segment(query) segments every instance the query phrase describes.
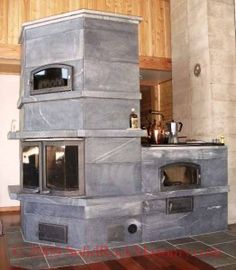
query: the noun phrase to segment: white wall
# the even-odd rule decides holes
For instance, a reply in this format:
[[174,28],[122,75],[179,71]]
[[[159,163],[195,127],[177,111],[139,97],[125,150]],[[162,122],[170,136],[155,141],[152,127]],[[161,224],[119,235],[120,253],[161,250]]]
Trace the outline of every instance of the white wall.
[[0,207],[13,206],[18,205],[18,201],[14,201],[10,200],[8,193],[8,185],[14,185],[19,184],[20,179],[19,176],[19,141],[7,140],[7,134],[11,127],[11,123],[12,119],[17,119],[17,128],[18,130],[19,116],[18,117],[19,112],[17,108],[17,102],[19,95],[19,76],[15,75],[0,75],[0,154]]

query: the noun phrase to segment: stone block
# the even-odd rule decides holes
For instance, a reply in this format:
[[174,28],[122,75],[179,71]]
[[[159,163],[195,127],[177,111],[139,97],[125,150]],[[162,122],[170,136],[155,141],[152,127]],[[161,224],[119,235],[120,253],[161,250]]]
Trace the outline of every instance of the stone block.
[[214,65],[216,66],[211,66],[211,83],[217,83],[219,82],[227,84],[236,84],[236,66],[228,66]]
[[213,99],[217,101],[230,101],[235,102],[236,100],[236,94],[235,90],[236,88],[236,84],[229,84],[217,83],[213,83],[212,85],[211,83],[212,97]]
[[193,214],[191,218],[192,223],[191,228],[191,235],[195,235],[207,233],[214,231],[222,231],[227,229],[227,219],[228,215],[227,206],[227,193],[218,194],[203,196],[199,196],[195,197],[194,202],[194,210]]
[[142,238],[143,242],[146,242],[158,240],[163,240],[177,238],[181,238],[181,237],[190,235],[190,226],[184,226],[184,219],[187,215],[191,215],[190,213],[186,213],[178,214],[167,215],[168,214],[164,213],[160,214],[144,215],[142,218],[142,225],[143,223],[142,230],[143,228],[142,234]]
[[[73,218],[53,217],[46,216],[40,215],[35,215],[27,213],[24,216],[24,238],[26,241],[39,243],[56,246],[74,248],[81,249],[82,252],[89,249],[100,248],[104,248],[134,243],[141,242],[141,228],[139,224],[141,224],[139,216],[128,216],[112,218],[107,217],[102,219],[98,218],[98,219],[85,220]],[[38,229],[39,223],[55,224],[59,225],[63,225],[68,227],[68,244],[57,243],[46,241],[39,240],[38,235]],[[132,234],[128,233],[128,226],[134,223],[138,225],[138,229],[136,233]],[[121,229],[121,233],[118,234],[118,229]],[[115,236],[115,231],[116,233],[116,239]]]
[[66,20],[57,22],[55,28],[55,23],[49,24],[43,24],[39,27],[35,27],[26,29],[23,35],[23,42],[30,40],[41,38],[51,36],[56,35],[63,32],[68,32],[76,30],[76,29],[79,30],[84,28],[84,18],[75,18],[77,19]]
[[[231,37],[235,36],[234,17],[234,10],[232,7],[231,12],[231,14],[228,14],[228,17],[222,17],[208,16],[208,23],[209,35],[212,35],[220,37],[220,36],[226,38],[231,36]],[[220,28],[219,26],[220,24]]]
[[132,100],[92,98],[79,98],[75,99],[57,100],[52,101],[24,104],[24,130],[29,131],[65,130],[92,129],[90,130],[103,129],[114,129],[116,130],[129,128],[129,116],[132,108],[136,109],[137,114],[139,114],[139,100]]
[[84,129],[89,129],[93,130],[100,129],[125,129],[129,128],[129,117],[131,110],[131,108],[135,108],[136,113],[139,115],[140,110],[139,107],[140,107],[139,100],[133,100],[111,99],[100,99],[88,98],[84,100],[84,106],[83,110],[84,116]]
[[218,117],[223,118],[232,117],[236,117],[236,108],[234,102],[226,101],[212,101],[212,116],[217,118]]
[[73,102],[70,100],[58,100],[60,101],[55,101],[39,103],[24,104],[24,125],[23,130],[34,131],[52,130],[56,130],[61,129],[61,130],[70,129],[83,129],[83,102],[80,100],[73,100]]
[[210,0],[206,2],[208,2],[208,14],[209,16],[213,16],[219,18],[227,18],[230,16],[232,16],[233,4],[233,0],[225,0],[220,1]]
[[51,64],[56,63],[64,63],[64,61],[79,59],[83,58],[84,49],[83,30],[73,30],[75,31],[63,32],[58,33],[55,35],[50,35],[46,37],[43,37],[26,41],[27,52],[26,53],[25,66],[34,68],[43,65]]
[[141,163],[115,163],[111,164],[109,163],[104,163],[94,164],[88,163],[90,164],[85,164],[85,188],[87,196],[99,196],[122,195],[129,195],[137,193],[141,193]]
[[[235,56],[234,50],[235,48],[235,36],[226,36],[223,38],[222,39],[222,35],[209,35],[208,40],[209,38],[209,45],[210,49],[213,49],[218,50],[223,53],[229,52],[227,53],[231,56],[233,52]],[[224,62],[220,64],[226,65],[229,64],[229,60],[228,62]],[[231,65],[235,65],[235,58],[233,62],[231,59],[232,63]],[[224,59],[227,60],[229,59]]]
[[84,29],[93,29],[98,31],[102,30],[107,31],[121,32],[130,33],[137,33],[137,25],[135,24],[125,22],[121,22],[109,20],[104,20],[93,18],[85,17],[84,20],[84,26],[83,24]]
[[108,31],[102,30],[98,31],[97,29],[84,29],[84,56],[86,60],[89,59],[106,61],[113,62],[118,61],[122,62],[138,63],[138,50],[137,41],[138,39],[137,32],[131,33],[115,31]]
[[142,219],[143,229],[142,235],[143,237],[143,241],[150,241],[167,239],[178,238],[185,236],[192,235],[202,234],[214,231],[224,230],[227,229],[227,194],[220,194],[216,195],[210,195],[198,196],[194,197],[194,205],[193,212],[182,213],[172,214],[161,213],[148,215],[144,215]]
[[144,192],[151,193],[155,193],[160,191],[159,174],[159,170],[154,161],[143,161],[142,164],[142,191]]
[[103,91],[123,91],[125,97],[127,92],[139,92],[139,72],[138,65],[131,63],[113,62],[109,62],[91,59],[85,59],[84,62],[84,70],[86,71],[84,74],[84,90]]
[[99,164],[106,163],[106,164],[121,163],[127,162],[128,163],[135,163],[141,161],[141,146],[140,139],[136,138],[85,138],[85,163]]

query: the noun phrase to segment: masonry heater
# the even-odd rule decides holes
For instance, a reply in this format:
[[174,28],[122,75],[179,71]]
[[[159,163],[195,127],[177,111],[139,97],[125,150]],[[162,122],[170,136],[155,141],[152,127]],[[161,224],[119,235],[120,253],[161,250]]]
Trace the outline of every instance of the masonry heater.
[[24,24],[21,36],[22,53],[20,95],[18,106],[20,113],[20,129],[9,133],[9,138],[20,140],[21,185],[9,187],[10,198],[21,201],[21,226],[25,241],[76,248],[94,248],[100,245],[117,246],[171,238],[225,229],[227,225],[227,152],[225,147],[198,147],[191,149],[184,147],[141,147],[141,137],[147,133],[140,129],[129,129],[129,114],[133,107],[139,116],[140,108],[138,41],[138,25],[141,18],[86,10],[81,10],[51,17]]
[[106,243],[110,245],[139,241],[141,235],[140,218],[122,211],[114,216],[113,200],[122,196],[131,201],[129,195],[141,194],[141,152],[140,137],[145,134],[141,129],[129,130],[129,115],[132,107],[139,113],[139,104],[141,96],[139,90],[138,42],[138,31],[139,17],[125,16],[86,10],[77,11],[24,24],[21,35],[22,57],[21,86],[18,107],[20,111],[20,131],[10,133],[9,138],[20,139],[21,189],[19,193],[22,210],[22,229],[26,241],[38,242],[75,247],[93,246]]

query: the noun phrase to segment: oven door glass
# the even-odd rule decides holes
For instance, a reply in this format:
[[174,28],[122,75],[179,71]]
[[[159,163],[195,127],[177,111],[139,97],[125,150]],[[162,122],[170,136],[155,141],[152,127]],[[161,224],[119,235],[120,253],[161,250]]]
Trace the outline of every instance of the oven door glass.
[[185,188],[191,188],[200,186],[201,173],[200,172],[200,167],[198,164],[183,162],[179,162],[181,163],[177,163],[169,164],[165,166],[161,167],[161,190],[173,190]]
[[30,90],[31,95],[40,94],[52,93],[54,92],[71,91],[72,89],[72,67],[67,65],[57,64],[53,64],[45,66],[36,69],[32,71],[31,78],[31,92]]

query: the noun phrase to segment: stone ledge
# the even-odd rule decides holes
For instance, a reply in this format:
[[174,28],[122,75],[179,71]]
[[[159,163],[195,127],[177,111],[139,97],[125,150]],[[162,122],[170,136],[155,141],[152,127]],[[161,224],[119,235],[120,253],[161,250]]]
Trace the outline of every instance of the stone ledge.
[[152,193],[144,193],[127,196],[122,196],[100,197],[88,197],[84,196],[76,197],[66,197],[58,196],[47,194],[48,195],[42,194],[22,192],[19,185],[12,186],[8,186],[9,195],[11,199],[16,200],[31,202],[47,203],[61,205],[69,205],[87,207],[89,206],[108,205],[111,207],[116,204],[125,203],[142,203],[143,201],[158,200],[175,197],[192,196],[196,196],[214,194],[225,193],[229,192],[229,186],[220,186],[204,188],[192,189],[172,191],[164,192]]
[[139,138],[143,136],[146,136],[146,130],[136,129],[128,129],[126,130],[58,130],[36,131],[23,131],[9,132],[8,135],[8,139],[39,139],[37,140],[44,139],[52,139],[50,138],[56,139],[77,138],[91,137],[95,138],[102,137],[106,138],[107,137],[111,138],[115,137],[122,138]]

